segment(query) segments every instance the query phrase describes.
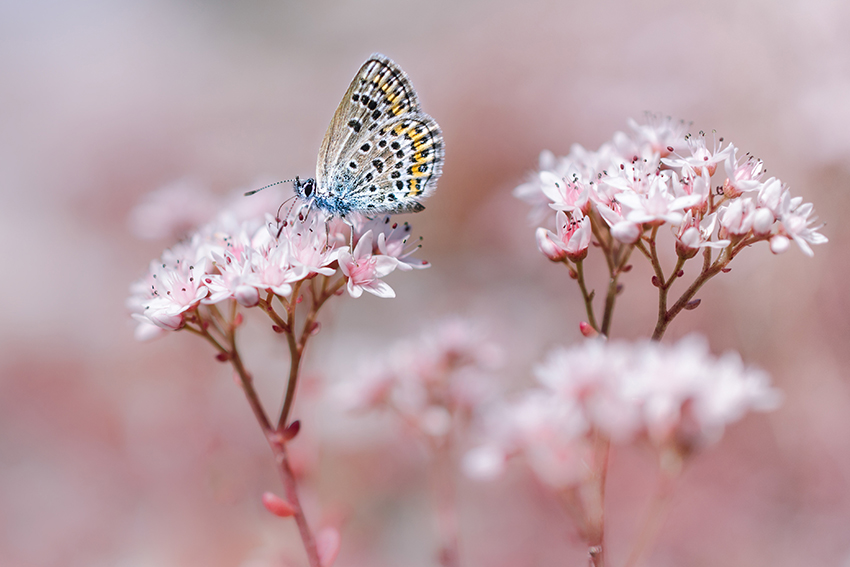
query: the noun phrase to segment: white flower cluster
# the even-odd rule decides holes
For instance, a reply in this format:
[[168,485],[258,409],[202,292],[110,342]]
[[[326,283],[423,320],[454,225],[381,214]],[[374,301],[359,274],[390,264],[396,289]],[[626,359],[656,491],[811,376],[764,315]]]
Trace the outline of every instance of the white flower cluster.
[[296,283],[321,275],[329,277],[339,272],[345,278],[348,294],[357,298],[365,291],[380,297],[394,297],[394,290],[381,279],[396,269],[406,270],[427,267],[427,263],[410,258],[419,245],[409,245],[410,227],[407,223],[400,225],[385,217],[355,222],[351,230],[352,246],[342,245],[349,241],[348,226],[340,221],[329,221],[318,210],[297,212],[287,220],[281,221],[267,214],[265,219],[238,220],[236,215],[225,213],[165,252],[160,259],[151,262],[147,275],[132,285],[128,306],[139,324],[135,335],[140,339],[152,338],[164,330],[180,330],[187,322],[187,317],[201,305],[214,305],[226,300],[234,300],[243,307],[256,307],[266,293],[289,298]]
[[634,343],[597,340],[587,341],[580,346],[555,350],[535,371],[539,386],[526,392],[516,400],[496,406],[482,421],[486,441],[467,455],[463,466],[472,477],[486,478],[499,474],[509,456],[522,453],[541,480],[559,489],[581,482],[588,475],[593,434],[600,434],[615,442],[631,442],[643,437],[659,449],[673,450],[682,456],[719,439],[727,425],[753,410],[763,411],[777,408],[781,395],[770,387],[768,374],[758,369],[745,367],[737,353],[729,352],[718,358],[711,355],[705,339],[692,335],[671,346],[652,341]]
[[650,228],[664,224],[671,225],[677,239],[677,251],[683,258],[691,257],[704,247],[722,248],[745,241],[768,240],[773,253],[785,252],[792,240],[809,256],[813,254],[810,245],[828,241],[819,233],[811,204],[803,204],[801,197],[792,197],[787,187],[774,177],[765,179],[762,161],[749,156],[738,157],[738,149],[730,143],[724,147],[722,138],[709,147],[703,133],[695,136],[686,133],[686,123],[649,115],[648,123],[642,125],[630,120],[631,134],[620,132],[594,152],[575,144],[567,157],[557,158],[548,151],[541,154],[539,172],[528,182],[514,189],[516,196],[535,205],[534,215],[539,219],[546,210],[555,210],[556,233],[540,228],[537,232],[538,246],[545,255],[555,261],[583,259],[591,239],[590,221],[599,221],[599,229],[608,231],[619,243],[634,244]]

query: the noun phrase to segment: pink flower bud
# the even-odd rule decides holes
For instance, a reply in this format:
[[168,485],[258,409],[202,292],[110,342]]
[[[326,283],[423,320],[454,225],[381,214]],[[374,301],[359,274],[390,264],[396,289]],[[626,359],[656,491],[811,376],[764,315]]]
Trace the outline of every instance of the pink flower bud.
[[237,302],[244,307],[253,307],[259,304],[260,296],[259,291],[256,287],[248,285],[240,285],[235,289],[234,296]]
[[790,244],[790,239],[782,235],[774,235],[770,240],[770,247],[771,251],[775,254],[780,254],[784,252],[789,248]]
[[588,338],[593,338],[598,337],[599,333],[588,323],[583,321],[580,324],[580,331],[582,335]]
[[550,260],[554,262],[562,262],[567,256],[566,251],[557,245],[552,238],[551,232],[541,226],[536,232],[537,245],[539,250]]
[[753,230],[756,235],[764,235],[769,233],[775,220],[774,214],[767,208],[758,208],[755,212],[753,220]]
[[615,224],[611,229],[612,236],[619,241],[628,244],[634,243],[639,239],[641,232],[641,227],[635,223],[627,221],[622,221]]
[[262,496],[262,503],[268,511],[279,517],[291,517],[296,513],[296,509],[287,501],[270,492],[265,492]]

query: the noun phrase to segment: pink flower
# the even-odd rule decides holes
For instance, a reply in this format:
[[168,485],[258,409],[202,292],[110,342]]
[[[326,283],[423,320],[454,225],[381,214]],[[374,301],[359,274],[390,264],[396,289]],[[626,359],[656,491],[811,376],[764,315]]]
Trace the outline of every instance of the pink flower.
[[672,168],[681,168],[683,176],[693,177],[702,175],[704,171],[710,176],[714,175],[717,165],[727,159],[734,151],[734,147],[730,144],[721,150],[722,140],[716,141],[713,150],[709,150],[706,145],[705,134],[701,131],[697,137],[689,134],[685,137],[691,156],[678,156],[671,158],[663,158],[661,162]]
[[235,254],[227,249],[223,255],[213,254],[219,274],[210,274],[205,277],[205,283],[210,291],[210,296],[202,301],[206,304],[214,304],[231,298],[236,300],[241,305],[245,307],[252,307],[258,304],[260,298],[258,288],[250,284],[253,270],[251,249],[249,248],[240,255]]
[[355,246],[363,234],[370,231],[377,236],[373,243],[373,253],[396,258],[399,262],[397,268],[403,271],[408,271],[412,269],[422,269],[430,267],[429,263],[411,256],[421,248],[421,237],[411,243],[411,235],[412,229],[409,223],[405,222],[401,224],[393,221],[392,217],[388,215],[355,225],[355,235],[354,240]]
[[617,200],[631,210],[626,216],[627,220],[636,224],[653,223],[663,223],[678,224],[682,221],[684,209],[696,206],[701,203],[702,197],[697,194],[685,195],[677,198],[667,191],[666,182],[666,176],[655,176],[649,186],[646,194],[641,194],[626,192],[617,195]]
[[727,156],[724,165],[727,177],[727,179],[724,184],[724,192],[728,197],[733,198],[738,196],[743,192],[755,190],[759,188],[761,184],[760,179],[764,173],[763,165],[762,161],[748,154],[739,160],[736,155],[737,148],[732,147],[732,151]]
[[726,426],[751,411],[775,410],[782,396],[770,386],[768,376],[761,370],[745,367],[736,353],[728,353],[720,357],[711,356],[705,339],[690,335],[672,346],[648,340],[636,342],[587,340],[575,347],[555,349],[534,371],[540,387],[529,389],[512,401],[495,403],[481,418],[482,442],[464,460],[464,471],[476,478],[491,478],[504,469],[504,461],[513,455],[523,455],[534,472],[546,483],[557,489],[567,488],[581,482],[589,469],[591,439],[599,433],[616,442],[630,442],[645,437],[661,452],[671,448],[685,457],[704,445],[718,440]]
[[587,206],[589,194],[587,189],[578,181],[566,181],[550,171],[541,171],[539,174],[542,193],[551,201],[550,207],[557,210],[570,211],[578,209],[582,209]]
[[389,408],[410,427],[439,443],[492,391],[486,373],[500,362],[500,350],[489,341],[477,327],[463,320],[451,319],[425,331],[418,338],[398,341],[379,357],[372,357],[360,365],[360,370],[334,387],[333,396],[346,410]]
[[712,240],[715,233],[716,221],[716,213],[712,213],[704,218],[700,224],[693,212],[689,211],[683,221],[679,228],[676,245],[677,253],[684,258],[689,258],[696,254],[701,248],[724,248],[730,244],[729,240],[722,239],[716,240]]
[[146,239],[177,238],[184,237],[197,227],[211,219],[218,206],[217,198],[206,188],[191,180],[180,180],[164,186],[143,196],[141,202],[131,211],[129,221],[131,229],[138,237]]
[[610,208],[601,204],[597,206],[599,213],[610,227],[611,235],[617,240],[627,244],[631,244],[637,241],[640,237],[643,230],[641,225],[631,221],[625,220],[619,211],[620,207],[619,203],[614,203],[614,207]]
[[[807,256],[814,256],[810,244],[822,244],[829,241],[826,237],[817,232],[823,225],[811,226],[817,221],[817,217],[809,218],[813,211],[813,206],[810,202],[803,204],[800,197],[791,198],[788,192],[785,192],[779,207],[779,230],[778,234],[793,240]],[[771,240],[771,248],[774,253],[778,253],[784,250],[788,246],[783,247],[781,242]]]
[[590,243],[592,234],[591,229],[590,219],[582,215],[581,211],[576,208],[570,218],[562,211],[556,212],[557,235],[543,228],[538,228],[536,235],[538,247],[551,261],[560,261],[567,257],[575,261],[583,259],[587,254],[587,249]]
[[657,114],[647,113],[645,117],[647,124],[640,124],[632,119],[628,119],[628,125],[635,133],[635,141],[640,146],[647,146],[651,152],[664,157],[670,153],[669,148],[679,149],[685,146],[685,137],[689,125],[683,121],[674,119],[668,116],[664,117]]
[[[183,326],[185,312],[195,308],[209,292],[200,277],[204,270],[198,270],[183,259],[170,264],[163,263],[158,265],[153,264],[147,281],[151,282],[147,299],[136,303],[139,311],[132,314],[135,319],[145,324],[152,324],[167,330],[176,330]],[[134,287],[139,291],[139,286]]]
[[347,246],[339,250],[339,264],[342,271],[348,279],[347,286],[350,295],[355,298],[360,297],[364,290],[379,297],[389,298],[395,297],[395,293],[389,285],[380,280],[397,268],[399,263],[397,259],[390,256],[372,254],[373,233],[370,229],[360,239],[351,254]]
[[737,198],[719,212],[719,219],[721,227],[728,233],[733,235],[740,236],[748,234],[752,228],[755,216],[755,206],[751,199],[745,198]]

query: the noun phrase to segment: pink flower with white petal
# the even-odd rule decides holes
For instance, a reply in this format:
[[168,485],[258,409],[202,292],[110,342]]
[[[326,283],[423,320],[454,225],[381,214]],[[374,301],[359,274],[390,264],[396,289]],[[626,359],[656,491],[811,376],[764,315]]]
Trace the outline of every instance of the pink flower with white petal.
[[280,296],[289,296],[292,292],[292,283],[304,278],[307,274],[307,270],[303,267],[293,268],[288,244],[286,240],[277,242],[270,242],[257,250],[253,258],[253,270],[248,279],[249,284],[260,290],[272,292]]
[[764,173],[763,162],[760,160],[748,154],[740,159],[736,157],[737,149],[732,146],[732,151],[728,154],[724,163],[727,179],[724,184],[724,192],[728,197],[733,198],[738,196],[743,192],[757,190],[761,185],[760,180]]
[[651,152],[659,154],[663,158],[670,153],[669,147],[677,150],[685,147],[685,137],[689,124],[681,120],[677,120],[669,116],[662,116],[658,114],[647,113],[645,117],[647,124],[640,124],[632,119],[628,119],[628,125],[634,132],[634,138],[639,146],[648,146]]
[[251,284],[253,271],[252,258],[252,252],[249,247],[240,254],[236,254],[226,249],[223,255],[213,254],[219,274],[204,275],[204,281],[210,291],[210,295],[201,302],[205,304],[214,304],[231,298],[236,300],[241,305],[245,307],[252,307],[258,305],[260,297],[258,289]]
[[411,236],[412,228],[408,222],[400,224],[394,221],[390,215],[376,218],[355,226],[355,234],[354,243],[357,244],[361,235],[371,230],[376,237],[373,241],[373,253],[393,257],[399,261],[398,268],[403,271],[408,271],[412,269],[423,269],[431,266],[427,261],[417,259],[411,256],[421,248],[421,237],[412,241]]
[[655,176],[647,193],[642,195],[628,192],[618,194],[617,199],[620,203],[631,209],[626,216],[627,220],[636,224],[657,224],[668,223],[676,225],[682,221],[684,209],[696,206],[701,202],[701,196],[694,194],[675,197],[667,191],[666,176]]
[[624,243],[631,244],[637,241],[640,237],[643,230],[641,224],[624,219],[620,212],[620,203],[613,203],[613,206],[610,208],[601,204],[597,205],[597,210],[610,227],[611,235],[617,240]]
[[783,197],[790,192],[788,189],[779,179],[772,177],[756,188],[759,190],[757,198],[757,202],[759,206],[769,209],[774,215],[778,215],[780,211],[780,207],[783,201]]
[[711,179],[707,172],[703,170],[702,174],[694,177],[685,177],[681,179],[675,172],[669,172],[670,190],[674,197],[681,197],[694,196],[698,197],[695,204],[688,208],[696,208],[705,213],[706,206],[711,192]]
[[582,214],[580,210],[574,210],[572,217],[568,217],[562,210],[556,214],[557,234],[549,232],[548,235],[552,242],[563,250],[568,258],[572,260],[580,260],[586,257],[589,244],[592,236],[590,219]]
[[624,193],[646,195],[655,189],[659,183],[666,184],[667,179],[661,177],[658,156],[654,155],[647,159],[642,159],[635,161],[620,161],[617,167],[607,172],[600,180],[600,185],[613,188],[617,197]]
[[320,215],[312,214],[303,220],[295,219],[290,220],[280,231],[279,240],[286,243],[288,250],[287,258],[297,279],[303,279],[308,277],[312,274],[332,275],[336,270],[330,266],[337,260],[339,250],[329,245],[330,228],[326,222],[321,219]]
[[554,262],[561,262],[566,259],[567,255],[565,250],[557,243],[558,237],[550,231],[543,227],[539,227],[535,233],[538,249],[550,260]]
[[555,210],[568,211],[587,209],[589,194],[587,189],[577,180],[569,181],[559,177],[555,174],[549,171],[541,171],[539,174],[541,185],[541,190],[552,202],[549,206]]
[[[810,244],[823,244],[829,240],[817,231],[824,225],[811,226],[817,221],[817,217],[809,218],[813,211],[813,206],[810,202],[803,204],[800,197],[792,198],[786,191],[779,208],[779,235],[792,239],[808,257],[814,256]],[[771,248],[774,253],[778,253],[787,249],[780,240],[775,243],[771,240]]]
[[176,330],[183,326],[185,312],[197,307],[203,298],[207,296],[208,290],[202,280],[203,271],[183,260],[178,260],[171,264],[164,263],[152,266],[148,282],[152,282],[148,294],[148,299],[141,302],[139,312],[133,313],[133,317],[143,323],[153,324],[167,330]]
[[729,234],[740,236],[748,234],[752,228],[756,207],[750,198],[737,198],[719,212],[719,219],[721,227]]
[[396,296],[392,288],[380,279],[394,271],[398,266],[398,260],[390,256],[372,254],[373,233],[371,229],[362,236],[352,252],[346,247],[339,250],[339,267],[347,278],[347,288],[350,295],[355,298],[360,297],[364,290],[379,297],[389,298]]
[[716,141],[713,150],[707,148],[704,132],[700,132],[698,136],[686,135],[686,141],[691,155],[680,155],[661,159],[662,163],[672,168],[680,168],[683,176],[697,176],[705,172],[710,176],[714,175],[717,165],[725,160],[735,150],[731,144],[722,149],[722,139]]
[[676,249],[678,254],[684,258],[688,258],[693,257],[701,248],[724,248],[730,244],[730,241],[725,239],[711,240],[714,236],[717,223],[716,212],[706,216],[700,223],[693,212],[689,210],[679,228],[677,236]]

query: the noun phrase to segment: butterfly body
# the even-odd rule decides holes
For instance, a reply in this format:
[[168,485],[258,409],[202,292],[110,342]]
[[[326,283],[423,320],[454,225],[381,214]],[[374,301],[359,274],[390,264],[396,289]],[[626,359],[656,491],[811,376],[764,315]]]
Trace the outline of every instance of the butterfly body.
[[317,160],[316,178],[303,181],[296,179],[294,188],[297,196],[331,215],[344,217],[353,211],[370,217],[380,214],[391,214],[422,211],[424,207],[420,201],[432,193],[442,172],[444,148],[441,130],[434,120],[420,110],[417,96],[405,72],[390,59],[380,54],[373,54],[362,66],[353,80],[336,111],[323,140]]

